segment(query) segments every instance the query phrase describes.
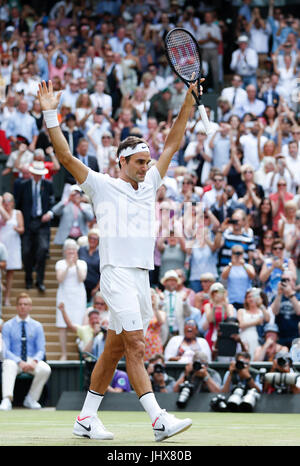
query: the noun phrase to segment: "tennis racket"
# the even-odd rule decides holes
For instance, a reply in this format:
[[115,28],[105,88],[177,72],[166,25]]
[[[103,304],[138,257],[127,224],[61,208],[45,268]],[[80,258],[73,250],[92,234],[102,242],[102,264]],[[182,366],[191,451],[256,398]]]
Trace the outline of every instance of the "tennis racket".
[[194,36],[187,30],[183,28],[175,28],[168,32],[165,38],[165,50],[167,58],[171,68],[184,83],[189,87],[190,83],[197,82],[198,91],[198,95],[193,91],[193,95],[198,106],[199,112],[207,135],[213,131],[212,130],[204,105],[202,103],[200,93],[200,85],[202,70],[202,62],[200,48]]

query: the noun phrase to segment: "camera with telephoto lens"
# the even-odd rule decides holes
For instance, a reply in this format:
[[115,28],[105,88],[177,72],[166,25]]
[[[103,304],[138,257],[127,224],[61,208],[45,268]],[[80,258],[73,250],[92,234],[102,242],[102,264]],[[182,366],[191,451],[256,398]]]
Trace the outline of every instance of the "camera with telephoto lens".
[[238,384],[238,385],[234,387],[227,401],[227,410],[235,412],[252,412],[256,405],[257,400],[260,398],[260,394],[258,392],[255,388],[249,389],[245,388],[242,384]]
[[165,373],[166,371],[164,366],[160,363],[156,363],[154,366],[153,371],[153,373]]
[[264,381],[270,384],[275,389],[276,393],[280,394],[287,393],[289,390],[289,386],[291,385],[295,385],[300,374],[295,373],[277,372],[269,372],[271,373],[266,373],[264,376]]
[[179,408],[185,408],[186,405],[189,399],[192,395],[194,390],[194,386],[189,379],[186,379],[180,386],[180,391],[179,396],[176,403]]
[[213,411],[220,412],[224,412],[228,410],[226,399],[225,395],[219,394],[215,396],[210,400],[210,406]]

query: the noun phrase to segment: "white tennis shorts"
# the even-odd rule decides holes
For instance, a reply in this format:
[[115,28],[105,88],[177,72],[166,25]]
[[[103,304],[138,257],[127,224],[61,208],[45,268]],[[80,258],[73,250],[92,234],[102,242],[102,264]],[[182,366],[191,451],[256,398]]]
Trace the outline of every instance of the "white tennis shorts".
[[101,293],[109,308],[109,328],[119,334],[124,330],[129,331],[143,330],[145,335],[147,330],[149,323],[153,316],[149,278],[149,271],[136,268],[117,267],[106,265],[101,272],[100,287]]

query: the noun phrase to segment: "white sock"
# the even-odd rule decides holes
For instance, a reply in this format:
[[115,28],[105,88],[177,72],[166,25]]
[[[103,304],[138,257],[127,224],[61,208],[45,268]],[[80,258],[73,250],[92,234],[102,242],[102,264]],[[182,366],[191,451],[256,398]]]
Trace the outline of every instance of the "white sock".
[[148,392],[140,397],[139,400],[141,403],[143,407],[150,417],[152,424],[155,421],[162,410],[158,404],[154,394],[153,392]]
[[92,415],[97,414],[97,412],[104,396],[96,392],[89,390],[88,390],[80,415],[81,419],[83,417]]

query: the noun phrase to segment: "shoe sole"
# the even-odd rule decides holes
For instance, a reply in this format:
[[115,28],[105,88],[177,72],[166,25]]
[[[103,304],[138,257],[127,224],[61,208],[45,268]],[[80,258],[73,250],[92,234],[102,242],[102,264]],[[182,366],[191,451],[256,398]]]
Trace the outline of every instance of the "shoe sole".
[[184,426],[180,427],[172,433],[163,437],[159,439],[154,439],[158,442],[162,441],[168,438],[170,438],[185,431],[190,428],[192,424],[192,420],[190,420],[189,423]]

